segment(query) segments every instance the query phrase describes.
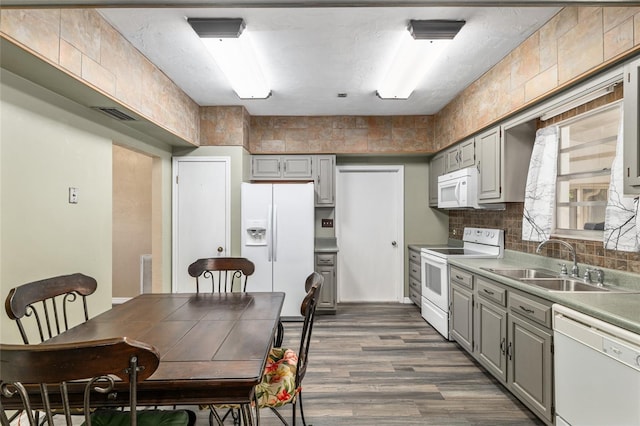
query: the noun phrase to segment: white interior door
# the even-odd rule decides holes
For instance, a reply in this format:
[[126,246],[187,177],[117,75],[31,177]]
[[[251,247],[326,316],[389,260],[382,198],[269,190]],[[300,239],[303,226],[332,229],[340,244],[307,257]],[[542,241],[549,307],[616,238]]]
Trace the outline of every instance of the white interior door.
[[404,189],[403,166],[370,166],[338,166],[337,171],[336,198],[336,234],[340,250],[338,254],[338,302],[401,302],[403,297],[403,235]]
[[[174,188],[173,195],[173,273],[172,292],[195,292],[195,279],[188,275],[188,266],[197,259],[228,255],[230,242],[230,157],[175,157],[173,161]],[[201,291],[210,291],[210,287],[201,287]]]

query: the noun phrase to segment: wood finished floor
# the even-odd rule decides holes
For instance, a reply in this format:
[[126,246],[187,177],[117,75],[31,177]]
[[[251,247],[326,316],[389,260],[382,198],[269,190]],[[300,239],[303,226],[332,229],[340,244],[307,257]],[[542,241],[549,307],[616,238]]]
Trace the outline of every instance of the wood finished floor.
[[[413,305],[387,304],[340,304],[337,315],[318,316],[313,331],[309,368],[303,383],[305,415],[308,425],[321,426],[348,425],[538,425],[543,424],[455,343],[447,341],[422,319],[418,308]],[[300,323],[285,323],[285,344],[297,349]],[[267,410],[261,410],[261,425],[269,426],[282,424]],[[287,420],[291,418],[291,409],[287,407],[280,410]],[[206,424],[206,414],[200,411],[198,424]]]

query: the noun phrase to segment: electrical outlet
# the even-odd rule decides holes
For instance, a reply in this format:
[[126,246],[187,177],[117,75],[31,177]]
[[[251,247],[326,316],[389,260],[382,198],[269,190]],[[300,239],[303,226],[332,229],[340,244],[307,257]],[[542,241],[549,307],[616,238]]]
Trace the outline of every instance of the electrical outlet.
[[73,187],[69,187],[69,203],[72,204],[77,204],[78,202],[78,188]]
[[321,226],[324,228],[333,228],[333,219],[321,219]]

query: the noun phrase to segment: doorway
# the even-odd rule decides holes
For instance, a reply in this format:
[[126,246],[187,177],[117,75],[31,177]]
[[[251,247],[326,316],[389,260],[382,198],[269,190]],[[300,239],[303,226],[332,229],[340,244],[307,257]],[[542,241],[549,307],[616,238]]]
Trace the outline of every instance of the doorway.
[[112,295],[115,302],[140,295],[143,291],[151,292],[151,273],[150,264],[153,250],[152,237],[153,209],[153,157],[114,144],[112,155]]
[[[188,275],[188,266],[199,258],[207,258],[219,256],[227,256],[230,251],[230,157],[173,157],[173,237],[172,292],[195,292],[195,279]],[[209,287],[200,290],[210,291]]]
[[337,167],[336,200],[336,234],[340,250],[338,254],[338,302],[399,302],[403,301],[404,223],[404,167],[400,165],[386,165],[382,166],[368,165],[346,165]]

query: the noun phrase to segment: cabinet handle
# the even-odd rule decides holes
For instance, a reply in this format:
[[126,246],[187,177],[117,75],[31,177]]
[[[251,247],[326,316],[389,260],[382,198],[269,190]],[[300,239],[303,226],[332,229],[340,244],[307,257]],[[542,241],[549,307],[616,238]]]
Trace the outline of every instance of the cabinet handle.
[[492,295],[496,294],[494,292],[487,289],[483,289],[483,291],[487,294]]
[[532,314],[535,312],[534,310],[521,305],[518,306],[522,309],[520,310],[522,310],[527,313]]
[[506,351],[505,350],[506,343],[506,339],[507,338],[503,337],[500,344],[500,350],[503,355],[505,355]]
[[463,280],[464,277],[462,277],[459,275],[454,276],[457,278],[455,279],[462,280]]
[[508,347],[508,351],[507,351],[509,359],[510,360],[512,360],[513,352],[512,342],[509,342]]

